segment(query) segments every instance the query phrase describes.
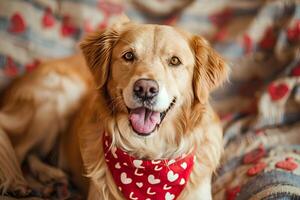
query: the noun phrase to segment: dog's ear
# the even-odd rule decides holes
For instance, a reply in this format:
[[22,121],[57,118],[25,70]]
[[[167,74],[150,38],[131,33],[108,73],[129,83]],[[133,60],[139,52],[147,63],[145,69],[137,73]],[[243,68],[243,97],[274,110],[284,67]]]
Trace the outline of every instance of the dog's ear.
[[205,39],[199,36],[193,36],[191,45],[194,50],[195,58],[195,63],[193,75],[193,87],[195,99],[201,103],[205,103],[207,100],[211,91],[223,83],[223,81],[227,78],[229,69],[226,63],[223,59],[210,45]]
[[119,35],[117,32],[110,29],[106,29],[99,32],[95,32],[87,36],[84,40],[80,45],[81,48],[87,64],[91,71],[99,88],[103,87],[108,78],[111,55],[114,43],[118,40]]
[[94,77],[98,87],[99,88],[103,87],[107,80],[109,75],[109,70],[111,58],[112,51],[115,44],[118,40],[120,35],[121,26],[122,26],[130,21],[125,15],[118,18],[118,22],[107,28],[103,30],[93,33],[89,35],[80,43],[80,47],[82,51],[88,66],[90,69]]

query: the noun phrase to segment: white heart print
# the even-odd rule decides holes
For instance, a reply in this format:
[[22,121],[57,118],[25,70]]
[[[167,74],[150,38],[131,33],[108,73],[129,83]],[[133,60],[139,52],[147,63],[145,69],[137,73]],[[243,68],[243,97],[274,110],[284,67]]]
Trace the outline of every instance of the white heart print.
[[151,195],[155,195],[156,193],[157,192],[153,192],[152,193],[151,188],[150,186],[147,190],[147,194]]
[[121,182],[126,185],[126,184],[130,184],[132,181],[132,179],[127,177],[127,174],[124,172],[122,172],[120,178],[121,178]]
[[143,173],[139,173],[138,170],[140,168],[136,168],[134,174],[137,176],[143,176],[144,174]]
[[185,183],[185,179],[183,178],[181,179],[179,184],[182,185],[186,184]]
[[170,182],[173,182],[178,179],[179,175],[175,173],[171,170],[167,173],[167,177]]
[[118,169],[122,168],[121,167],[119,162],[115,164],[115,168]]
[[187,168],[187,164],[188,163],[184,162],[180,165],[183,169],[186,169]]
[[143,185],[143,183],[141,182],[137,182],[136,184],[140,189]]
[[154,169],[155,171],[159,171],[163,168],[161,166],[160,168],[157,164]]
[[158,160],[152,160],[151,163],[155,165],[160,163],[162,161]]
[[164,190],[168,190],[172,188],[172,187],[167,185],[166,183],[163,187]]
[[133,160],[133,165],[137,168],[143,168],[145,167],[141,166],[143,162],[142,160]]
[[175,197],[175,195],[170,193],[171,192],[167,192],[165,195],[165,200],[173,200]]
[[138,198],[136,197],[134,197],[134,193],[132,192],[131,191],[129,198],[132,200],[138,200]]
[[155,179],[154,175],[149,175],[148,178],[148,182],[153,185],[156,184],[160,183],[160,179]]

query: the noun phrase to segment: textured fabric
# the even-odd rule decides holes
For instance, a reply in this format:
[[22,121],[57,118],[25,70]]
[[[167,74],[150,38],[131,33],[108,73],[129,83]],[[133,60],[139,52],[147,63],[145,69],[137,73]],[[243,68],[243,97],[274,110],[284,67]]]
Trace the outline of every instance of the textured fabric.
[[178,197],[188,181],[191,172],[194,164],[194,154],[192,153],[180,157],[176,159],[166,160],[139,160],[129,155],[124,151],[118,148],[110,147],[111,145],[109,137],[105,137],[104,148],[106,163],[118,188],[123,194],[126,199],[131,200],[131,199],[138,200],[144,199],[148,200],[152,199],[159,200],[174,200]]

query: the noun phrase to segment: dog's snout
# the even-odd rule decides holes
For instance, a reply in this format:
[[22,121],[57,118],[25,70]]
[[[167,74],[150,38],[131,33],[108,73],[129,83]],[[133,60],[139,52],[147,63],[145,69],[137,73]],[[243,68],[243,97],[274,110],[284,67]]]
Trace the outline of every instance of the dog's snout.
[[140,79],[135,82],[133,90],[135,95],[139,98],[144,99],[144,100],[151,99],[157,95],[159,91],[159,87],[157,82],[153,80],[149,79]]

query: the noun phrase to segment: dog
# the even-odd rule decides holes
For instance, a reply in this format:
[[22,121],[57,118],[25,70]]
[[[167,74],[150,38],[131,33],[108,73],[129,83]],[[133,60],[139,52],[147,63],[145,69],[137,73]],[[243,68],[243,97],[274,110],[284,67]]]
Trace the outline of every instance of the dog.
[[[0,160],[0,182],[2,191],[17,192],[22,195],[28,194],[28,184],[22,175],[20,164],[26,160],[30,170],[40,182],[46,184],[54,180],[65,182],[69,175],[74,184],[90,199],[168,199],[211,199],[211,178],[219,163],[223,149],[222,138],[222,130],[219,119],[209,104],[209,93],[221,85],[228,75],[228,65],[204,38],[186,32],[178,28],[161,25],[137,24],[123,18],[117,23],[103,30],[88,35],[80,44],[82,54],[63,59],[46,62],[33,72],[14,81],[6,90],[2,99],[0,117],[0,153],[6,158]],[[59,158],[57,167],[49,166],[41,161],[51,150],[58,139],[58,150]]]

